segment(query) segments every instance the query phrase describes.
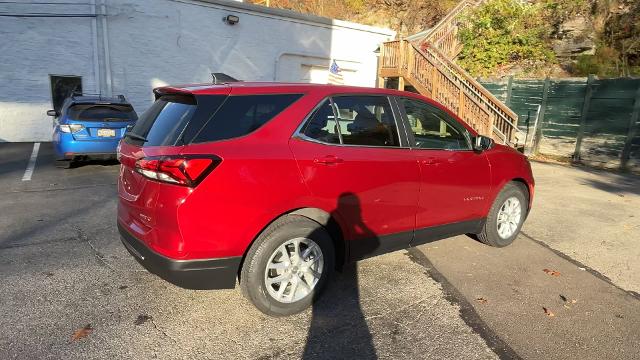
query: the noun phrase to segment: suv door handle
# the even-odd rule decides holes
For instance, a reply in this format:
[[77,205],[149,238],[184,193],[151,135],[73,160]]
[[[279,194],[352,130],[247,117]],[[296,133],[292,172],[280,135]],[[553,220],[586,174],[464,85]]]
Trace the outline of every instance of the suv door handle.
[[430,157],[428,158],[423,159],[419,162],[423,165],[435,165],[439,164],[443,162],[441,159],[434,157]]
[[314,163],[318,164],[327,165],[332,165],[342,163],[344,162],[344,160],[333,155],[328,155],[322,158],[318,158],[314,159]]

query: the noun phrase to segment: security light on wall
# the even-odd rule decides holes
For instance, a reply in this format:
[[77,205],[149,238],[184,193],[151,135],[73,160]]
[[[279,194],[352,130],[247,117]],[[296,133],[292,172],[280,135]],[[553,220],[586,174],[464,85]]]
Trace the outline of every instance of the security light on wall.
[[227,16],[223,18],[223,21],[230,25],[234,25],[239,22],[239,17],[234,15],[227,15]]

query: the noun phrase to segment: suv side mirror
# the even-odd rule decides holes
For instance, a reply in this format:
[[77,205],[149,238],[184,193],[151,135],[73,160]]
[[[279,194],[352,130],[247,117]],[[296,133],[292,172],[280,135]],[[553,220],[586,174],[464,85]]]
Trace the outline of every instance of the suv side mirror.
[[55,110],[49,110],[46,112],[48,116],[57,117],[59,115],[57,111]]
[[480,135],[479,135],[474,138],[474,150],[480,152],[485,151],[491,148],[494,144],[494,140],[486,136]]

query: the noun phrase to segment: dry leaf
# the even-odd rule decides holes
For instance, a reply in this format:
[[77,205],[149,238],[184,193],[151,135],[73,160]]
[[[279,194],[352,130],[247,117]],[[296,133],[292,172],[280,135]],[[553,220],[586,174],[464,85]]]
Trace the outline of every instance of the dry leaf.
[[542,270],[546,273],[546,274],[557,277],[560,276],[560,272],[553,270],[551,270],[546,268]]
[[543,307],[543,309],[545,313],[548,317],[554,317],[555,315],[554,313],[547,308],[545,307]]
[[577,300],[575,299],[569,299],[563,295],[561,293],[560,297],[564,304],[563,306],[568,309],[570,309],[572,305],[577,303]]
[[93,330],[90,323],[81,328],[79,329],[74,332],[72,336],[72,340],[78,340],[83,338],[89,335]]
[[476,298],[476,301],[482,304],[486,304],[488,301],[487,299],[480,297],[481,298]]

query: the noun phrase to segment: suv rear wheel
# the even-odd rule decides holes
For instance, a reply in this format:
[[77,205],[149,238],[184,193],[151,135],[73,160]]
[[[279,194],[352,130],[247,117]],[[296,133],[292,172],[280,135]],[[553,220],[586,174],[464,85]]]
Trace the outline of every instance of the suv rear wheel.
[[524,185],[515,182],[511,182],[506,184],[495,200],[490,210],[485,224],[481,233],[477,234],[478,239],[485,244],[496,247],[503,247],[512,243],[519,233],[527,214],[528,206],[528,193]]
[[285,316],[295,314],[309,307],[320,294],[334,268],[335,258],[333,244],[329,234],[320,224],[305,217],[297,215],[286,215],[267,227],[251,247],[245,259],[240,276],[240,284],[243,295],[265,314],[272,316]]

